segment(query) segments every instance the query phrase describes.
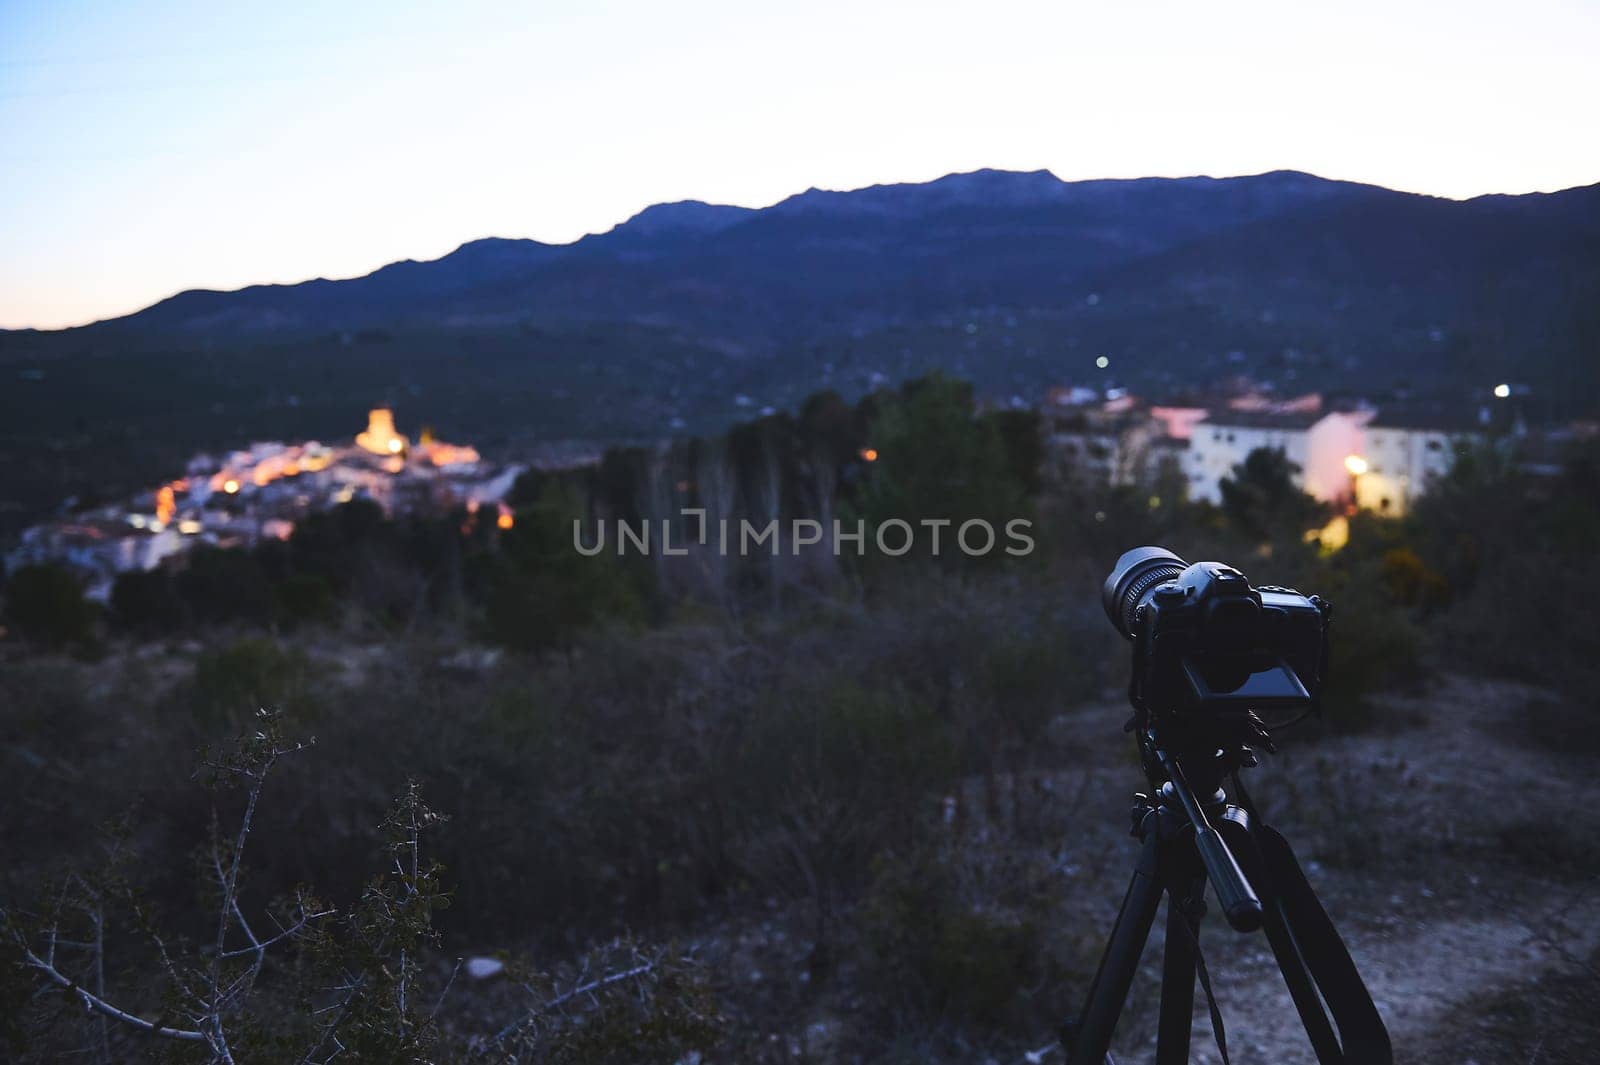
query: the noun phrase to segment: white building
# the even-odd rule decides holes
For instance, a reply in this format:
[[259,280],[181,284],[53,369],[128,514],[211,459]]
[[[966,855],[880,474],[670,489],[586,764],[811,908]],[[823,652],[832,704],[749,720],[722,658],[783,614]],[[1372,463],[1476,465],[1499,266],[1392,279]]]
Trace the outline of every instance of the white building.
[[1391,515],[1402,515],[1432,479],[1447,472],[1460,453],[1481,437],[1468,420],[1397,410],[1390,412],[1257,412],[1220,410],[1193,427],[1185,465],[1190,499],[1221,502],[1220,482],[1254,450],[1261,448],[1279,450],[1300,470],[1297,480],[1303,491],[1324,502],[1347,503],[1353,499],[1360,507]]
[[1393,515],[1405,514],[1418,495],[1426,491],[1431,481],[1447,473],[1458,457],[1481,440],[1481,431],[1468,419],[1400,411],[1381,411],[1366,424],[1360,448],[1353,453],[1360,459],[1351,474],[1356,502],[1362,508]]
[[1299,471],[1299,484],[1305,492],[1327,502],[1349,497],[1349,477],[1344,464],[1346,457],[1360,451],[1362,421],[1369,415],[1363,412],[1260,412],[1228,410],[1213,412],[1211,416],[1193,427],[1185,469],[1190,499],[1221,502],[1220,482],[1255,449],[1280,450]]

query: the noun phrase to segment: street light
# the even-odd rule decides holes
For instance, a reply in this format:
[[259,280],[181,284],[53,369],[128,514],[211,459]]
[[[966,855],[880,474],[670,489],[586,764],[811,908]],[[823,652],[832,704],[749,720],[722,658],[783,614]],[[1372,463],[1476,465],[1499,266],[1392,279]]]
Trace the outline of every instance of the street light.
[[1361,507],[1360,479],[1362,475],[1368,472],[1369,464],[1365,458],[1357,454],[1352,453],[1344,458],[1344,467],[1350,475],[1349,494],[1350,501],[1346,513],[1353,514]]
[[1511,394],[1511,388],[1509,384],[1505,383],[1500,383],[1495,386],[1493,390],[1494,397],[1503,399],[1508,398]]

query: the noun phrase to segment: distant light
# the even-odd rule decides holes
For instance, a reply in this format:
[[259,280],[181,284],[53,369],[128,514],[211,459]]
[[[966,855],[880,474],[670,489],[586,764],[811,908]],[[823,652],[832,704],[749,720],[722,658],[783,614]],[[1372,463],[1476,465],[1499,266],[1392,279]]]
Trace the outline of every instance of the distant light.
[[1344,461],[1345,467],[1350,474],[1354,476],[1359,476],[1366,473],[1369,468],[1367,461],[1361,456],[1352,454],[1346,457]]
[[860,457],[866,462],[871,463],[877,461],[879,454],[877,450],[872,448],[864,448],[859,453]]
[[1104,522],[1107,517],[1106,513],[1103,511],[1096,511],[1094,515],[1095,522]]
[[1109,360],[1107,356],[1101,355],[1096,358],[1095,363],[1096,367],[1102,369],[1106,369],[1109,365]]
[[223,487],[224,492],[228,494],[235,494],[239,492],[240,488],[240,481],[230,478],[224,482]]
[[1511,391],[1510,384],[1502,383],[1495,386],[1493,390],[1494,396],[1498,398],[1509,398]]
[[1151,495],[1148,500],[1148,505],[1150,509],[1159,509],[1161,505],[1161,499],[1159,495]]
[[510,511],[502,510],[497,517],[496,523],[498,528],[502,530],[508,530],[514,527],[514,516]]
[[202,527],[201,523],[197,520],[191,519],[182,519],[178,524],[178,530],[181,534],[188,535],[193,535],[197,534],[201,531]]
[[388,442],[387,446],[390,453],[398,454],[403,448],[403,444],[401,440],[397,438],[391,438]]

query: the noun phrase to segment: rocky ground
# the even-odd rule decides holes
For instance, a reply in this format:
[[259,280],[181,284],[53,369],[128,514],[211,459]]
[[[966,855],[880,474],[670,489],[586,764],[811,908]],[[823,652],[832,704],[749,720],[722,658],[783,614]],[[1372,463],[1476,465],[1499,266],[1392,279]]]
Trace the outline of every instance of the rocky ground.
[[[1290,839],[1365,978],[1403,1065],[1587,1065],[1600,1060],[1600,1014],[1591,1006],[1600,983],[1600,822],[1590,813],[1600,801],[1600,730],[1586,711],[1519,684],[1454,676],[1437,681],[1427,692],[1385,700],[1375,728],[1358,734],[1287,735],[1282,751],[1246,777],[1263,815]],[[1084,761],[1101,768],[1059,775],[1042,783],[1076,812],[1063,851],[1062,927],[1109,929],[1137,848],[1124,834],[1129,796],[1141,782],[1119,727],[1126,710],[1110,704],[1073,710],[1055,725],[1082,738]],[[704,938],[702,945],[736,1011],[770,1018],[765,1060],[828,1061],[854,1058],[846,1032],[856,1024],[848,991],[807,995],[806,943],[791,915],[774,914]],[[1235,1065],[1296,1065],[1315,1061],[1264,937],[1231,933],[1212,909],[1203,941]],[[1117,1062],[1152,1061],[1163,923],[1158,920],[1113,1048]],[[1062,1062],[1065,1055],[1045,1035],[1030,1052],[1003,1055],[986,1046],[938,1053],[940,1059],[980,1062]],[[1197,990],[1192,1062],[1220,1063],[1203,997]],[[1062,1001],[1062,1016],[1077,1010],[1077,1001]]]

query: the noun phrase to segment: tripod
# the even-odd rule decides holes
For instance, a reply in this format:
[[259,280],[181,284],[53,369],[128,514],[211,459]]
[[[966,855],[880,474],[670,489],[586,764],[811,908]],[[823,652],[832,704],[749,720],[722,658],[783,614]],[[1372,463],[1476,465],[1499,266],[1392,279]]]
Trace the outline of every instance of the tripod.
[[[1242,743],[1190,743],[1180,754],[1159,745],[1153,728],[1140,729],[1140,749],[1153,795],[1137,794],[1133,812],[1133,834],[1142,841],[1142,851],[1081,1015],[1062,1031],[1070,1065],[1112,1065],[1107,1050],[1163,895],[1168,899],[1156,1059],[1157,1065],[1182,1065],[1188,1061],[1196,976],[1205,990],[1223,1063],[1228,1062],[1225,1034],[1198,945],[1208,880],[1229,924],[1240,933],[1263,929],[1320,1065],[1392,1065],[1392,1053],[1386,1029],[1349,954],[1284,838],[1261,821],[1240,781],[1237,770],[1256,763],[1250,748]],[[1250,733],[1270,748],[1270,740],[1251,714]],[[1227,777],[1239,802],[1231,804],[1220,782]]]

